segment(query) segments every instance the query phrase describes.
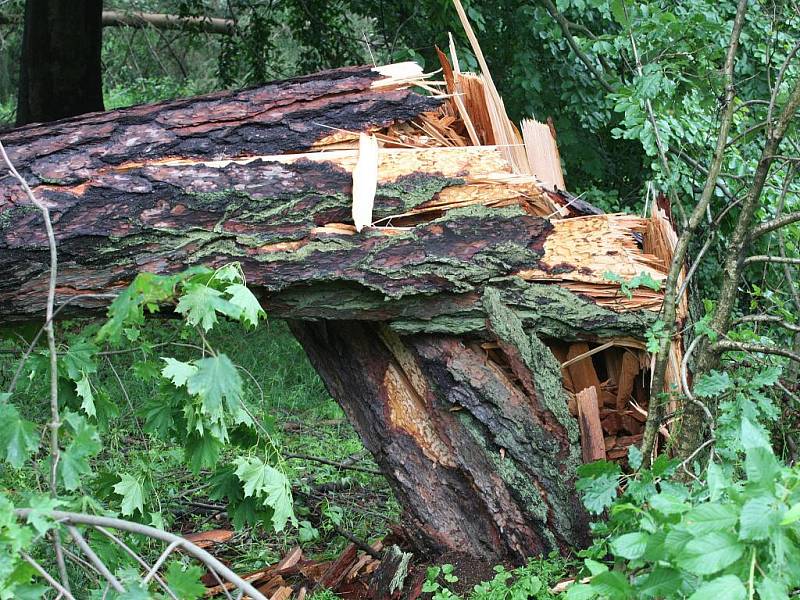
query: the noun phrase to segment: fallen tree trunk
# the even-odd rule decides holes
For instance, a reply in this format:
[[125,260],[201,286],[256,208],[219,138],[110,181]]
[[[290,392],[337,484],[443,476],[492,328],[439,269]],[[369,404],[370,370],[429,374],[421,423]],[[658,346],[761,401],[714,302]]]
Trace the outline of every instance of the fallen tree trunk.
[[[386,474],[405,510],[416,545],[432,552],[459,551],[493,561],[513,560],[586,541],[586,519],[574,494],[574,476],[581,455],[577,421],[570,415],[559,363],[544,343],[583,340],[642,351],[644,335],[662,298],[659,291],[636,289],[624,296],[606,273],[626,279],[643,272],[663,281],[665,260],[656,250],[660,221],[614,214],[552,220],[577,209],[527,175],[514,173],[498,147],[463,147],[441,100],[410,91],[421,76],[413,68],[397,65],[379,69],[349,68],[277,83],[261,88],[122,110],[11,131],[3,139],[13,160],[52,213],[60,260],[57,302],[88,312],[104,305],[84,294],[121,290],[139,271],[173,272],[195,264],[218,266],[238,260],[271,315],[287,318],[311,360]],[[43,311],[48,265],[47,244],[40,217],[8,177],[0,180],[0,320],[4,323],[31,319]],[[373,225],[357,235],[350,216],[356,138],[359,131],[373,131],[381,141]],[[636,420],[626,430],[603,409],[600,416],[622,433],[635,434]],[[620,374],[609,356],[606,376],[612,382]],[[429,148],[431,138],[455,142],[449,147]],[[570,385],[574,394],[584,388],[576,374]],[[604,389],[616,411],[616,394]]]

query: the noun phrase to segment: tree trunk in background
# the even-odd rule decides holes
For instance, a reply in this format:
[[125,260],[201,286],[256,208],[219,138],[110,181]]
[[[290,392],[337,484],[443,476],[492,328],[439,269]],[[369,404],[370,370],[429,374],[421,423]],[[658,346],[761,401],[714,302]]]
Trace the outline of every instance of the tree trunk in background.
[[104,109],[102,91],[101,58],[102,32],[102,0],[27,0],[22,48],[17,113],[17,125],[39,122],[46,122]]

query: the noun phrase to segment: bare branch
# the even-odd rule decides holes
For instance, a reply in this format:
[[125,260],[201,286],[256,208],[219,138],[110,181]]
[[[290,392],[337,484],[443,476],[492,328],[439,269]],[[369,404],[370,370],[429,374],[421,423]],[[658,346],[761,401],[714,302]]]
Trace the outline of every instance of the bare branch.
[[761,322],[772,323],[794,332],[800,332],[800,325],[794,324],[787,321],[776,315],[747,315],[742,317],[741,317],[734,320],[734,324],[754,322]]
[[119,581],[100,558],[92,549],[76,527],[68,524],[67,528],[72,538],[84,554],[101,575],[105,578],[114,590],[121,594],[127,593],[125,589]]
[[785,257],[766,255],[755,255],[746,258],[744,262],[745,265],[753,263],[776,263],[790,265],[788,264],[800,265],[800,258]]
[[179,15],[136,11],[109,11],[102,12],[102,26],[144,28],[152,27],[159,30],[170,29],[198,29],[206,33],[232,35],[236,30],[236,23],[233,19],[215,18],[204,16],[191,16],[183,17]]
[[[29,200],[42,214],[47,235],[50,257],[50,261],[45,330],[47,334],[49,352],[50,374],[50,401],[51,421],[48,425],[50,429],[50,467],[49,488],[51,497],[57,497],[57,471],[60,453],[58,432],[61,424],[60,419],[58,397],[58,375],[57,354],[53,321],[58,260],[56,242],[48,208],[35,197],[27,182],[18,172],[10,160],[1,142],[0,144],[0,154],[10,173],[19,183]],[[55,554],[61,580],[63,586],[67,591],[71,591],[64,557],[62,549],[59,530],[54,530],[52,534]]]
[[800,221],[800,211],[789,213],[763,223],[755,227],[751,235],[751,239],[756,239],[766,234],[796,222]]
[[728,351],[742,351],[752,353],[770,354],[784,357],[800,363],[800,354],[794,352],[783,348],[759,344],[739,342],[730,340],[720,340],[711,346],[711,350],[718,353]]

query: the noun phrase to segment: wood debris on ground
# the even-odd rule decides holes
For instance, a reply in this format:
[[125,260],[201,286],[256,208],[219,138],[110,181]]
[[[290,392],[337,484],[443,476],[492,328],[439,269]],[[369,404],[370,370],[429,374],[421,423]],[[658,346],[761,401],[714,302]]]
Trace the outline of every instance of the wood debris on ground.
[[[333,591],[342,599],[387,599],[400,592],[406,576],[411,555],[403,552],[394,544],[385,549],[380,540],[370,546],[376,553],[382,553],[382,559],[378,560],[358,549],[355,544],[348,544],[337,558],[330,560],[313,560],[306,557],[300,547],[294,547],[277,563],[239,575],[270,600],[301,600],[322,589]],[[226,590],[233,591],[233,584],[220,585],[210,573],[203,577],[207,597],[223,596]]]

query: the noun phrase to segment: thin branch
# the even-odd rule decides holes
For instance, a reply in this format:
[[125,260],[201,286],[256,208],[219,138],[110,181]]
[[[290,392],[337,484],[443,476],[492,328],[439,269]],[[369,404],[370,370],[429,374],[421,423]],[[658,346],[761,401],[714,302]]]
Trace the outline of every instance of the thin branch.
[[796,362],[800,362],[800,354],[794,352],[783,348],[759,344],[740,342],[729,340],[721,340],[711,345],[711,350],[719,353],[729,351],[741,351],[753,353],[757,353],[775,355],[784,357]]
[[380,471],[366,467],[361,467],[343,462],[339,463],[322,458],[303,454],[284,454],[283,459],[295,459],[311,461],[320,463],[343,469],[356,471],[380,475],[384,474]]
[[[672,174],[666,154],[666,149],[661,138],[651,101],[649,98],[645,98],[645,105],[649,120],[651,124],[659,156],[666,175],[669,181],[672,179]],[[643,69],[637,45],[632,31],[629,31],[629,37],[636,65],[636,70],[639,77],[643,77]],[[682,224],[686,223],[686,216],[684,208],[678,197],[674,186],[670,185],[667,189],[670,196],[671,203],[679,209],[681,214]]]
[[787,265],[800,265],[800,258],[797,258],[766,255],[756,255],[748,257],[744,260],[744,264],[761,263],[775,263]]
[[784,320],[780,317],[775,315],[747,315],[736,319],[732,322],[735,324],[753,322],[763,322],[772,323],[791,331],[800,333],[800,325],[794,324]]
[[[56,242],[48,208],[37,199],[26,181],[19,173],[10,160],[2,143],[0,143],[0,153],[10,173],[19,183],[31,203],[41,212],[44,222],[48,240],[50,259],[45,331],[47,335],[49,352],[50,374],[50,403],[51,421],[48,425],[50,429],[50,474],[49,481],[50,495],[55,498],[57,494],[57,471],[60,453],[58,432],[61,424],[60,419],[58,399],[58,373],[57,356],[53,320],[58,260]],[[63,586],[66,590],[70,590],[70,586],[60,539],[60,533],[55,529],[52,533],[55,554],[59,572]]]
[[[708,175],[708,169],[706,168],[700,163],[679,150],[669,150],[669,152],[675,154],[689,166],[699,171],[706,176]],[[736,196],[722,179],[718,179],[715,183],[717,187],[729,201],[733,202],[737,200]]]
[[[180,547],[184,553],[204,563],[209,570],[221,576],[248,595],[253,600],[266,600],[265,596],[215,557],[191,542],[174,534],[153,527],[130,521],[109,517],[61,511],[49,511],[48,516],[54,520],[70,522],[75,525],[82,525],[111,528],[139,535],[145,536],[168,543],[180,540]],[[29,507],[14,511],[18,518],[26,520],[32,511]]]
[[67,600],[75,600],[75,598],[68,589],[63,586],[48,573],[38,562],[25,552],[23,550],[20,554],[22,558],[32,566],[43,579],[64,598]]
[[708,168],[708,172],[702,194],[677,242],[668,276],[664,286],[665,291],[661,319],[666,325],[665,333],[659,345],[651,382],[651,396],[654,400],[648,414],[641,448],[644,456],[645,466],[649,466],[663,411],[663,403],[657,400],[665,382],[667,367],[670,361],[670,348],[676,327],[677,305],[677,287],[690,243],[703,220],[707,209],[713,197],[725,153],[729,130],[733,119],[735,91],[734,82],[734,71],[735,61],[748,4],[747,0],[739,0],[725,62],[725,93],[723,101],[723,109],[713,158]]
[[8,393],[12,393],[14,390],[27,360],[41,336],[45,331],[48,324],[53,322],[53,320],[62,310],[75,301],[80,299],[91,298],[101,299],[104,298],[112,299],[117,296],[113,294],[80,294],[69,298],[55,310],[51,318],[47,320],[38,331],[22,356],[7,391]]
[[766,234],[796,222],[800,221],[800,211],[792,212],[762,223],[754,228],[751,235],[751,239],[756,239]]
[[[122,540],[107,529],[100,526],[96,526],[95,529],[110,539],[118,545],[130,556],[140,564],[145,569],[149,571],[151,568],[149,564],[145,561]],[[157,573],[154,574],[154,578],[169,596],[174,600],[179,600],[171,589]]]
[[81,550],[97,570],[108,582],[118,593],[122,594],[127,593],[125,589],[117,578],[111,572],[96,553],[92,549],[74,525],[68,525],[67,528],[71,536]]
[[800,40],[793,48],[787,56],[782,65],[777,78],[770,98],[766,122],[768,126],[769,135],[771,136],[773,132],[772,127],[772,117],[782,81],[791,61],[800,49]]

